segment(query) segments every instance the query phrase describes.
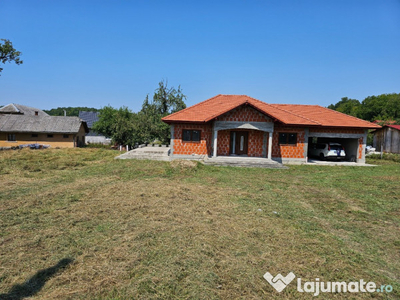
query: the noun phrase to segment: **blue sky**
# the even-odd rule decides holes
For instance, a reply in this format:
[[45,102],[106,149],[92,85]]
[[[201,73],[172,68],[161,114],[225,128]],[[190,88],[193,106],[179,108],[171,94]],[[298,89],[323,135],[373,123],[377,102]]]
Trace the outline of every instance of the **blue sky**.
[[114,107],[128,106],[134,111],[139,111],[146,94],[152,95],[160,80],[168,80],[169,86],[181,85],[189,106],[219,94],[245,94],[269,103],[287,103],[328,105],[346,97],[362,100],[369,95],[400,92],[400,0],[301,0],[272,1],[264,0],[195,1],[129,0],[0,0],[0,38],[10,39],[16,49],[22,52],[23,65],[6,64],[0,78],[0,106],[13,102],[45,109],[67,106],[84,106],[100,108],[109,104]]

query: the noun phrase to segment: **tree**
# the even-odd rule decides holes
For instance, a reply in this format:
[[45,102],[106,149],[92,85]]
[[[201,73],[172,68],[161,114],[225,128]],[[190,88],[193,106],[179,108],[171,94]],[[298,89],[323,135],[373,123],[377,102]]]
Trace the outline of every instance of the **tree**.
[[383,122],[388,121],[397,121],[400,125],[400,94],[393,93],[391,94],[383,94],[376,96],[368,96],[361,102],[355,99],[350,99],[346,97],[342,98],[338,103],[329,105],[328,108],[335,110],[369,121],[379,121]]
[[123,107],[116,109],[110,106],[106,106],[99,110],[99,119],[93,126],[93,130],[106,136],[111,138],[114,143],[119,144],[124,144],[133,145],[135,142],[135,114],[130,111],[127,107]]
[[347,97],[343,97],[339,102],[334,105],[332,103],[328,108],[347,114],[353,116],[358,117],[360,106],[361,105],[359,101],[355,99],[350,99]]
[[[0,62],[4,64],[7,62],[11,62],[13,61],[18,65],[22,64],[23,62],[20,58],[21,52],[15,50],[12,44],[12,42],[6,39],[0,39],[3,42],[0,42]],[[2,72],[3,68],[0,67],[0,73]]]
[[140,135],[141,138],[140,143],[146,143],[154,141],[156,139],[164,143],[169,143],[170,139],[170,126],[161,121],[161,118],[170,114],[186,108],[184,101],[187,97],[183,94],[180,85],[177,90],[174,87],[168,88],[168,82],[161,81],[158,88],[155,90],[152,101],[149,101],[149,97],[147,95],[143,103],[142,109],[138,114],[137,127],[141,134]]
[[362,111],[360,117],[366,120],[371,121],[380,120],[378,121],[395,120],[400,120],[400,94],[384,94],[377,96],[370,96],[366,98],[362,101]]
[[152,101],[149,100],[149,96],[147,95],[142,105],[142,109],[137,113],[131,112],[127,107],[123,107],[116,109],[110,106],[103,107],[99,112],[99,120],[93,126],[93,130],[113,139],[113,143],[133,145],[137,144],[150,143],[157,140],[163,143],[169,143],[170,137],[170,126],[161,121],[162,117],[180,110],[186,108],[184,101],[185,97],[179,85],[178,89],[173,88],[168,88],[167,82],[161,81],[158,88],[155,90]]

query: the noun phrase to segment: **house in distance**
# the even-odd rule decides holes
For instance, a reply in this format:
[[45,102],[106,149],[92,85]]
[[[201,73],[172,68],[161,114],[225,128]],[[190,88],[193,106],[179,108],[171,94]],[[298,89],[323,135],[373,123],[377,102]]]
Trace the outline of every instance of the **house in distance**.
[[66,148],[79,147],[85,145],[85,133],[89,131],[86,122],[77,117],[51,116],[39,109],[18,104],[8,104],[0,109],[0,147],[8,148],[28,144],[37,144],[48,145],[51,147]]

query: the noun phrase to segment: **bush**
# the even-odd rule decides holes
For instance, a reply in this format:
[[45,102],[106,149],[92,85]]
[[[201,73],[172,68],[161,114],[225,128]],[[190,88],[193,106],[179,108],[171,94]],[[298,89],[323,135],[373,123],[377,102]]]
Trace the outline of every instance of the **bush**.
[[85,148],[97,148],[108,149],[112,149],[111,146],[112,145],[107,145],[94,143],[90,143],[90,144],[85,145]]
[[[388,153],[383,153],[382,159],[385,160],[392,161],[400,163],[400,154]],[[381,159],[381,154],[371,154],[367,156],[367,157],[371,159]]]

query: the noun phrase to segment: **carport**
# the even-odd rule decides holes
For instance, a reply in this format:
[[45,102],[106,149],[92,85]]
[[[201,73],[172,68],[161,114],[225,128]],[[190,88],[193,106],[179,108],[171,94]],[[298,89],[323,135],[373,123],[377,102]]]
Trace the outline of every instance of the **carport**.
[[347,161],[361,163],[365,163],[365,151],[367,136],[367,130],[359,130],[359,133],[351,133],[319,132],[310,130],[308,137],[308,145],[314,142],[319,143],[338,143],[343,146],[345,150],[346,156],[345,160]]

